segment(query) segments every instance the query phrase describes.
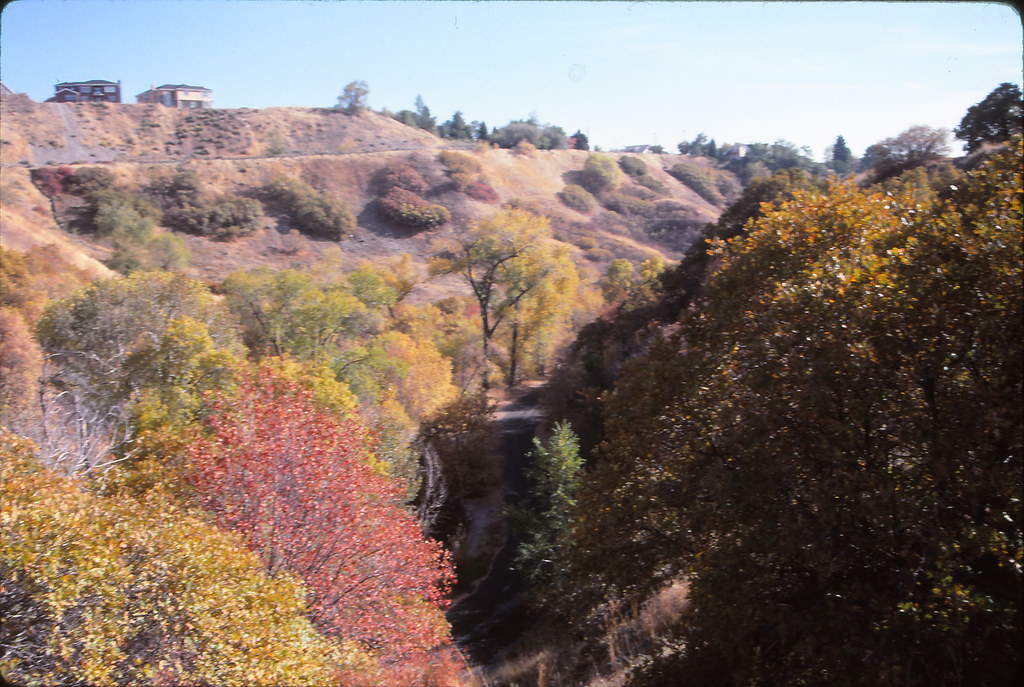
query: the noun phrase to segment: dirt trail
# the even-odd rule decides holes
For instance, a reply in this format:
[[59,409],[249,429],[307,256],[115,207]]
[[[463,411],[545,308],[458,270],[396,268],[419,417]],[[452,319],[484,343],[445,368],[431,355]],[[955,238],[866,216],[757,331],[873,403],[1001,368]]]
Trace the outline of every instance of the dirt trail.
[[[529,619],[522,595],[526,588],[526,580],[513,566],[514,553],[519,542],[513,533],[508,536],[494,560],[488,573],[478,584],[473,592],[453,605],[447,614],[456,641],[477,665],[486,665],[492,662],[502,649],[512,643],[527,627]],[[525,494],[529,486],[526,470],[535,432],[543,417],[539,404],[542,383],[531,382],[513,391],[509,399],[499,404],[494,416],[500,428],[500,451],[502,458],[502,473],[505,485],[505,503],[509,505]]]

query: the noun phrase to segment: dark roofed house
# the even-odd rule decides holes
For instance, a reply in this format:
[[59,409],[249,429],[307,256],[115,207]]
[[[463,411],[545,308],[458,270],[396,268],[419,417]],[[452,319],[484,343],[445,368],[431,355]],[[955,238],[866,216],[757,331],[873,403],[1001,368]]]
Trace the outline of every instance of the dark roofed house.
[[55,94],[45,102],[106,102],[121,103],[121,86],[120,81],[114,82],[103,80],[91,80],[80,82],[62,82],[55,85]]
[[169,107],[185,109],[208,108],[213,107],[213,100],[212,91],[207,88],[182,84],[165,84],[158,87],[153,85],[149,90],[137,95],[136,99],[138,103],[157,103]]

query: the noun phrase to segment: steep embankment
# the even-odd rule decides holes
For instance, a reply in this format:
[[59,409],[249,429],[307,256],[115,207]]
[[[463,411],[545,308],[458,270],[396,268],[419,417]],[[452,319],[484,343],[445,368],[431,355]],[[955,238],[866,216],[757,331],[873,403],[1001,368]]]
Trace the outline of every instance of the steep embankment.
[[[666,172],[679,156],[641,155],[651,177],[661,184],[662,192],[653,193],[625,175],[620,192],[643,201],[642,208],[616,211],[599,206],[585,213],[568,208],[557,197],[566,184],[576,183],[589,153],[571,150],[520,152],[445,140],[370,111],[353,117],[332,109],[290,108],[180,111],[152,105],[34,103],[22,95],[3,97],[0,136],[3,209],[0,215],[0,242],[6,247],[24,251],[35,245],[55,244],[74,263],[105,275],[109,249],[102,243],[69,233],[58,203],[52,204],[30,183],[30,170],[43,166],[101,165],[115,173],[119,184],[138,189],[154,177],[184,166],[198,174],[208,192],[251,195],[277,175],[299,178],[344,200],[358,219],[355,231],[338,242],[311,239],[293,231],[287,218],[266,214],[257,232],[225,243],[183,234],[191,254],[190,274],[214,282],[236,269],[261,265],[277,268],[309,266],[337,245],[344,264],[406,253],[425,264],[433,241],[496,209],[497,204],[514,202],[549,216],[556,238],[571,245],[575,261],[592,277],[602,272],[609,261],[620,256],[638,262],[651,257],[675,260],[706,222],[714,220],[721,211]],[[399,228],[378,216],[372,178],[383,167],[398,162],[411,164],[430,185],[425,197],[450,209],[452,221],[431,231],[415,232]],[[495,190],[496,203],[477,201],[452,186],[437,153],[455,147],[479,164],[478,177]],[[423,288],[446,290],[445,284],[430,284]]]

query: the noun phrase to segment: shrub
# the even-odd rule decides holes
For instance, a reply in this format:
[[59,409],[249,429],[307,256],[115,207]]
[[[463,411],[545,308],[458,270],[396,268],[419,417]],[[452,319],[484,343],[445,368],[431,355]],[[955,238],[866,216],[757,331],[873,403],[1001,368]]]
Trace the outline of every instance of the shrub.
[[656,213],[656,206],[651,200],[647,200],[623,193],[619,192],[613,192],[608,194],[604,198],[603,203],[605,207],[620,214],[630,216],[650,217]]
[[465,187],[464,192],[467,196],[479,201],[489,203],[496,204],[500,201],[500,197],[493,187],[483,182],[474,182],[469,184]]
[[77,170],[65,180],[64,186],[67,193],[79,196],[86,196],[92,193],[105,190],[114,185],[115,175],[108,169],[100,167],[85,167]]
[[646,173],[636,178],[636,182],[642,186],[658,194],[664,195],[670,192],[668,188],[663,182]]
[[571,184],[565,186],[558,196],[563,204],[572,209],[582,213],[586,213],[592,210],[596,206],[596,201],[591,193],[579,185]]
[[706,170],[699,166],[688,162],[679,162],[669,170],[670,174],[692,189],[699,195],[710,203],[719,205],[725,202],[712,177]]
[[621,182],[622,174],[618,166],[612,158],[600,153],[592,153],[587,159],[581,174],[582,186],[592,193],[596,194],[616,186]]
[[377,205],[380,212],[389,220],[401,225],[418,228],[431,228],[446,223],[450,218],[450,213],[444,206],[431,204],[416,194],[408,190],[395,187],[378,199]]
[[429,186],[420,174],[413,167],[406,163],[396,163],[380,169],[375,176],[373,184],[378,195],[384,195],[392,189],[399,188],[417,194],[423,193]]
[[91,196],[91,220],[98,234],[102,236],[123,235],[138,241],[143,241],[148,239],[160,213],[143,195],[126,190],[113,188],[95,192]]
[[516,155],[531,157],[537,150],[537,146],[526,140],[522,140],[514,146],[513,151]]
[[281,204],[291,217],[296,226],[302,233],[332,240],[339,240],[354,229],[356,222],[346,203],[335,197],[318,192],[306,183],[292,178],[278,177],[264,189],[268,197]]
[[263,214],[262,205],[256,200],[235,195],[227,194],[211,202],[169,209],[164,215],[164,222],[168,226],[187,233],[225,240],[248,234],[256,229]]
[[198,200],[202,193],[200,180],[195,172],[190,169],[182,168],[172,175],[158,177],[154,179],[144,188],[144,192],[161,208],[166,209],[177,206],[186,206],[198,204]]
[[448,168],[448,175],[456,190],[463,191],[471,184],[480,170],[480,165],[477,160],[465,154],[454,151],[442,151],[438,156],[438,160]]
[[644,176],[648,173],[646,164],[639,158],[632,156],[624,156],[619,159],[618,164],[622,171],[632,177],[637,178]]

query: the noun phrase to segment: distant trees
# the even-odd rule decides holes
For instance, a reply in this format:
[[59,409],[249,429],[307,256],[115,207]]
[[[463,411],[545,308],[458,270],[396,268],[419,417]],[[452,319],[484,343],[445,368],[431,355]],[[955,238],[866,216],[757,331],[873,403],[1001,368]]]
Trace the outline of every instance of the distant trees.
[[671,175],[694,190],[698,195],[711,204],[720,205],[724,203],[724,198],[718,190],[713,177],[714,172],[694,162],[684,160],[677,163],[668,171]]
[[835,173],[841,176],[851,173],[855,169],[856,161],[843,136],[837,136],[835,142],[831,148],[828,164]]
[[895,176],[915,167],[940,160],[949,153],[948,138],[949,132],[945,129],[922,126],[913,126],[896,136],[885,139],[868,147],[860,165],[870,172],[870,183],[876,183]]
[[713,139],[708,139],[707,135],[701,132],[691,141],[683,141],[677,144],[677,150],[683,155],[713,157],[717,156],[718,147]]
[[443,138],[458,140],[471,140],[474,134],[473,129],[465,120],[461,111],[457,111],[453,114],[452,118],[438,127],[438,135]]
[[494,131],[490,137],[491,141],[504,148],[514,148],[525,141],[540,150],[562,149],[566,148],[567,136],[562,128],[551,124],[540,124],[534,116],[526,120],[515,120]]
[[415,102],[415,122],[416,126],[431,133],[436,133],[436,120],[431,113],[429,108],[425,103],[422,96],[418,95]]
[[336,107],[343,110],[346,114],[353,115],[359,114],[367,109],[368,103],[369,88],[366,82],[358,79],[347,84],[339,96]]
[[597,203],[594,197],[588,190],[577,184],[568,184],[557,194],[563,204],[572,209],[582,213],[587,213],[594,209]]
[[420,195],[427,190],[427,183],[414,168],[406,163],[395,163],[379,170],[375,176],[372,185],[379,195],[376,204],[377,210],[383,217],[396,224],[417,229],[429,229],[450,221],[450,211],[442,205],[430,203]]
[[585,151],[590,150],[590,146],[588,138],[582,131],[578,130],[570,137],[573,142],[573,148],[577,150],[583,150]]
[[1013,135],[1021,133],[1024,126],[1024,102],[1020,88],[1013,83],[1003,83],[998,86],[982,101],[970,107],[954,131],[955,136],[964,141],[964,149],[969,152],[974,152],[987,142],[997,143],[1009,140]]

